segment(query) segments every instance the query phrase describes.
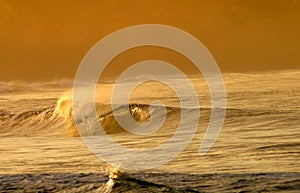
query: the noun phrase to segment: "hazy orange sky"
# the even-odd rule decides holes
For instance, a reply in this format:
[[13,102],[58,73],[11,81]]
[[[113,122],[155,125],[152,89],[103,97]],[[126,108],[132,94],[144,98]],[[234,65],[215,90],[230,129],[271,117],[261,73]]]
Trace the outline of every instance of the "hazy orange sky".
[[[294,0],[189,0],[109,0],[88,1],[70,0],[1,0],[0,5],[0,81],[19,80],[28,80],[32,81],[68,78],[73,78],[83,57],[90,48],[103,37],[117,30],[130,26],[139,24],[154,23],[170,25],[185,30],[199,39],[212,53],[223,72],[251,71],[300,68],[300,1]],[[192,67],[183,58],[167,50],[163,51],[155,48],[143,48],[145,49],[128,51],[112,62],[111,68],[106,71],[107,76],[114,76],[118,74],[120,69],[140,60],[156,58],[176,62],[178,66],[184,68],[189,73],[195,73]]]

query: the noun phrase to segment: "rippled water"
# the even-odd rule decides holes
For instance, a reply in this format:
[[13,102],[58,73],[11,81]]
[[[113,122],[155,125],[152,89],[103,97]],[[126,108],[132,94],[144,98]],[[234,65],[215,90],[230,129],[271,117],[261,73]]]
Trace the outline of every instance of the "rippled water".
[[[277,191],[276,186],[292,189],[296,192],[300,190],[299,180],[300,162],[300,71],[277,71],[265,73],[238,73],[224,74],[227,98],[226,118],[220,135],[215,144],[206,155],[200,156],[198,151],[208,124],[211,111],[210,97],[207,86],[202,78],[193,78],[192,81],[198,94],[199,104],[195,109],[200,109],[200,117],[198,129],[191,143],[181,154],[167,164],[147,171],[126,171],[134,175],[133,179],[143,179],[143,182],[137,181],[125,181],[129,187],[151,186],[150,182],[164,186],[155,186],[156,188],[140,191],[187,191],[191,190],[208,191],[258,190],[263,191],[264,186],[269,191]],[[71,90],[72,82],[63,81],[43,84],[8,83],[0,83],[0,155],[1,165],[0,170],[2,183],[1,188],[12,186],[15,182],[10,180],[15,177],[21,179],[26,178],[23,174],[37,174],[32,176],[33,189],[38,185],[34,183],[37,179],[47,180],[40,174],[51,173],[58,173],[58,178],[67,178],[63,175],[73,176],[71,173],[99,173],[101,179],[96,184],[101,184],[105,179],[100,175],[108,165],[89,151],[82,141],[74,124],[71,108]],[[138,150],[157,147],[164,143],[172,137],[176,130],[180,119],[181,107],[175,93],[165,85],[155,82],[149,82],[138,87],[133,93],[130,99],[130,111],[121,103],[115,115],[121,118],[130,113],[139,124],[150,120],[148,105],[157,100],[161,100],[166,106],[168,114],[166,121],[159,131],[154,134],[142,137],[130,134],[118,125],[110,108],[110,95],[113,84],[106,83],[99,85],[96,94],[98,119],[93,121],[99,121],[112,139],[126,147]],[[113,155],[119,154],[114,150],[109,150],[104,143],[101,148],[106,149]],[[71,191],[79,190],[85,184],[80,182]],[[122,191],[123,184],[119,183],[119,188],[115,186],[114,192]],[[95,127],[91,132],[98,135],[102,133]],[[137,160],[129,159],[128,163],[135,164]],[[86,190],[95,191],[99,188],[96,186]],[[159,108],[152,111],[157,115],[160,113]],[[92,179],[96,179],[97,174],[90,174]],[[19,186],[22,187],[22,180],[19,180]],[[180,85],[180,80],[173,81]],[[126,82],[122,88],[126,89]]]

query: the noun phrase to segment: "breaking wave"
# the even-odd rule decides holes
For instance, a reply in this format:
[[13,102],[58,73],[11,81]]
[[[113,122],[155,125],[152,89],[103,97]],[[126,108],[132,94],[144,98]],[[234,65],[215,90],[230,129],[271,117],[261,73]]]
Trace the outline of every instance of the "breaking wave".
[[[80,137],[73,119],[72,106],[72,101],[69,96],[64,96],[57,101],[56,105],[50,106],[46,108],[37,110],[31,110],[19,113],[10,113],[0,109],[0,127],[2,136],[47,136]],[[81,124],[84,122],[89,121],[89,125],[93,127],[84,135],[95,135],[100,134],[104,131],[97,126],[96,122],[99,122],[106,133],[111,134],[126,132],[118,123],[115,116],[118,116],[118,120],[126,119],[130,113],[134,120],[142,124],[150,120],[149,105],[133,103],[131,104],[124,104],[120,105],[113,111],[110,104],[96,104],[97,118],[95,120],[90,117],[91,104],[86,104],[86,108],[82,110],[82,119],[78,120],[76,124]],[[161,107],[157,106],[151,109],[155,115],[160,116]],[[166,107],[168,113],[176,111],[180,111],[180,109],[175,107]]]

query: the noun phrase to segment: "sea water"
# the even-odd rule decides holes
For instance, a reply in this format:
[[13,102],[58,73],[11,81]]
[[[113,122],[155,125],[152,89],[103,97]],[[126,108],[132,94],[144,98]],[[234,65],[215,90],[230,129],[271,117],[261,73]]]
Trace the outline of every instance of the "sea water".
[[[122,164],[113,166],[92,153],[79,135],[91,135],[95,136],[108,135],[114,143],[138,151],[159,147],[167,142],[177,131],[183,109],[181,103],[176,94],[168,85],[154,81],[149,81],[138,86],[131,94],[129,101],[117,104],[117,108],[111,108],[111,96],[114,86],[114,82],[103,82],[99,83],[95,92],[95,105],[97,116],[89,122],[89,127],[85,133],[78,132],[76,125],[82,124],[79,121],[75,124],[72,108],[72,80],[67,80],[39,83],[11,82],[0,82],[0,183],[0,191],[5,192],[9,191],[36,190],[61,191],[65,190],[75,192],[101,191],[109,181],[104,172],[108,167],[119,168],[121,179],[110,183],[111,187],[105,191],[114,192],[158,192],[162,191],[177,192],[205,191],[212,192],[267,191],[292,190],[296,192],[300,189],[300,72],[297,70],[262,72],[250,73],[224,73],[223,77],[227,96],[226,115],[221,132],[212,148],[204,155],[199,155],[199,149],[209,123],[212,109],[210,91],[203,77],[191,77],[190,80],[196,91],[199,105],[189,109],[190,112],[199,111],[197,128],[192,140],[182,152],[168,163],[146,170],[132,170],[122,169]],[[118,124],[118,119],[125,119],[129,115],[139,124],[144,124],[159,117],[162,109],[166,110],[167,116],[162,126],[155,133],[148,135],[135,135],[127,131]],[[118,149],[110,149],[108,145],[104,143],[100,148],[109,152],[111,156],[120,157],[124,160],[128,155],[119,155]],[[161,154],[154,159],[164,159],[164,154],[172,153],[175,148]],[[174,84],[184,87],[180,79],[172,78]],[[126,164],[138,164],[138,160],[130,158]],[[192,120],[196,116],[185,116],[184,120]],[[159,106],[150,106],[154,101],[160,101]],[[90,107],[81,112],[88,116]],[[122,88],[127,89],[127,83],[122,81]],[[102,130],[98,127],[96,123],[100,123]],[[183,99],[189,101],[189,95]],[[146,159],[142,164],[149,164]],[[82,121],[90,120],[83,117]]]

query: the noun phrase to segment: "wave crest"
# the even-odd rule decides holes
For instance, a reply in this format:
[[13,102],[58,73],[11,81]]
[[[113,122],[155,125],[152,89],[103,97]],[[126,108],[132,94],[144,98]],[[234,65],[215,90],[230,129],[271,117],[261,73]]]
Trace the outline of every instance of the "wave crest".
[[[70,95],[65,95],[57,101],[56,105],[45,108],[44,109],[32,110],[14,114],[4,111],[0,111],[0,127],[2,136],[12,135],[27,136],[47,136],[80,137],[78,131],[73,119],[72,106],[72,100]],[[81,110],[82,114],[82,119],[77,120],[76,124],[81,124],[84,122],[89,121],[89,125],[92,126],[86,133],[80,133],[83,135],[99,135],[103,133],[103,130],[108,134],[114,134],[124,132],[126,132],[118,123],[115,117],[116,115],[120,120],[127,118],[129,113],[133,118],[134,120],[142,124],[150,120],[149,105],[147,104],[140,104],[134,103],[132,104],[122,104],[113,110],[110,104],[96,104],[96,111],[97,115],[96,119],[91,117],[91,104],[86,104],[84,109]],[[155,113],[159,115],[160,107],[154,108]],[[99,124],[96,123],[99,122],[103,129],[99,128]],[[170,110],[171,106],[166,108]]]

